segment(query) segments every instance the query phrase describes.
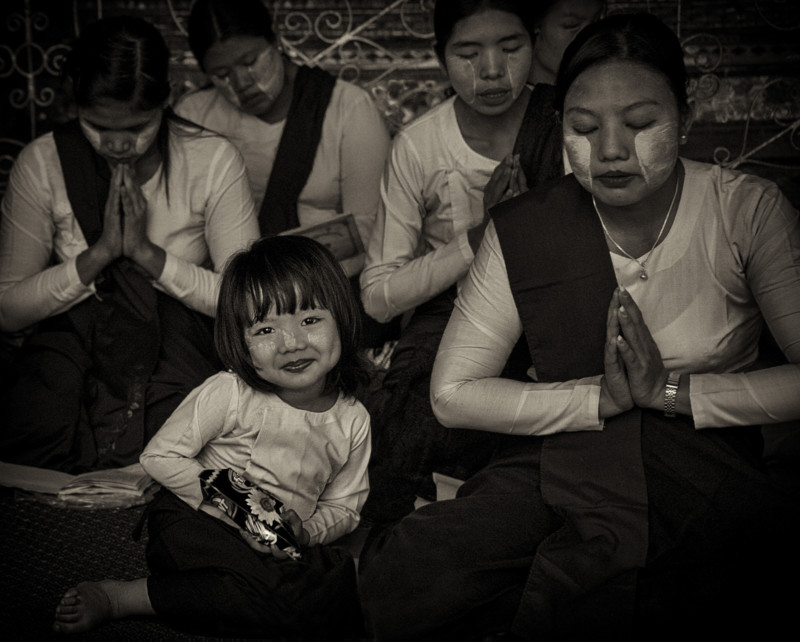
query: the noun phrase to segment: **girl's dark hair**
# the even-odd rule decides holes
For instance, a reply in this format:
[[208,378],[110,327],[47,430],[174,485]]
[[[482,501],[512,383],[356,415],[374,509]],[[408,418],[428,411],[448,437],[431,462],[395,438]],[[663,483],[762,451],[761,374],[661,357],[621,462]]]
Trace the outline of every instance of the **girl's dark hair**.
[[565,50],[556,80],[555,107],[558,114],[563,114],[564,103],[567,92],[578,76],[592,66],[614,61],[626,61],[644,65],[663,75],[671,88],[681,113],[685,115],[689,108],[687,90],[688,78],[684,63],[683,50],[677,37],[671,29],[655,16],[647,13],[611,15],[583,28]]
[[326,393],[338,389],[349,395],[354,395],[359,386],[366,383],[367,375],[360,349],[361,337],[361,321],[359,305],[348,279],[330,251],[318,242],[302,236],[285,235],[260,239],[230,259],[223,272],[217,308],[214,333],[216,348],[223,363],[253,388],[272,393],[276,388],[259,375],[252,361],[245,339],[245,329],[267,315],[274,304],[277,315],[315,307],[329,310],[337,323],[341,344],[341,357],[326,379]]
[[150,111],[164,106],[164,113],[156,141],[161,156],[163,177],[168,178],[170,165],[169,148],[170,125],[174,123],[196,126],[178,117],[166,103],[170,96],[171,88],[169,77],[170,52],[161,34],[155,26],[143,19],[133,16],[117,16],[101,19],[85,27],[66,58],[64,72],[71,81],[73,96],[78,107],[89,107],[104,97],[127,103],[137,110]]
[[536,3],[531,0],[436,0],[433,16],[434,40],[434,50],[440,61],[444,61],[444,53],[446,45],[451,36],[456,24],[460,21],[482,11],[493,9],[510,13],[519,17],[533,41],[534,37],[534,26],[533,17],[540,15],[536,8]]
[[248,36],[263,37],[270,43],[275,44],[277,39],[272,26],[272,16],[261,0],[196,0],[191,10],[188,21],[188,40],[191,51],[202,68],[205,55],[209,48],[216,43],[235,36]]

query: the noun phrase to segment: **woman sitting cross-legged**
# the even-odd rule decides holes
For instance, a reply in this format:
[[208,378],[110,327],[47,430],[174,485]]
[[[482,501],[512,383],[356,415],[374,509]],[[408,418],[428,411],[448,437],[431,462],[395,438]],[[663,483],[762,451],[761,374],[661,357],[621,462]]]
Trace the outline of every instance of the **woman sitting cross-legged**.
[[[378,639],[468,639],[492,632],[510,632],[508,639],[541,640],[718,638],[732,634],[774,637],[795,610],[790,590],[800,569],[796,532],[800,501],[772,481],[761,461],[760,425],[800,419],[800,226],[797,213],[773,182],[678,156],[691,121],[682,49],[675,35],[654,16],[615,15],[585,28],[565,51],[556,86],[556,106],[562,120],[566,149],[574,172],[498,205],[440,344],[432,376],[431,395],[435,415],[446,426],[493,431],[505,435],[490,464],[462,486],[456,498],[422,507],[384,533],[361,572],[361,589],[370,626]],[[527,382],[501,378],[506,359],[522,335],[530,357]],[[786,361],[768,366],[759,363],[759,336],[768,326]]]
[[430,375],[438,344],[451,312],[456,292],[467,273],[488,222],[485,206],[564,173],[560,132],[552,108],[552,86],[543,82],[531,90],[526,85],[533,55],[559,60],[565,43],[562,37],[534,43],[534,33],[554,11],[570,8],[570,23],[575,29],[594,18],[604,4],[598,0],[542,2],[534,6],[526,0],[437,0],[434,10],[435,52],[456,94],[410,123],[395,138],[382,185],[381,202],[360,285],[365,309],[374,318],[383,322],[408,316],[380,390],[366,401],[374,420],[375,450],[370,470],[372,489],[364,514],[376,523],[388,523],[412,511],[417,494],[433,498],[432,471],[465,478],[484,466],[494,446],[495,435],[473,431],[448,431],[436,421],[429,403]]
[[12,364],[13,378],[2,396],[0,446],[3,461],[60,469],[71,472],[136,463],[144,445],[188,393],[220,367],[213,348],[212,329],[220,271],[228,257],[258,236],[257,219],[241,156],[228,141],[176,116],[169,107],[169,51],[157,28],[140,18],[122,16],[104,19],[88,26],[72,49],[66,65],[77,105],[78,119],[36,139],[22,150],[12,170],[0,220],[0,331],[25,333],[28,337]]

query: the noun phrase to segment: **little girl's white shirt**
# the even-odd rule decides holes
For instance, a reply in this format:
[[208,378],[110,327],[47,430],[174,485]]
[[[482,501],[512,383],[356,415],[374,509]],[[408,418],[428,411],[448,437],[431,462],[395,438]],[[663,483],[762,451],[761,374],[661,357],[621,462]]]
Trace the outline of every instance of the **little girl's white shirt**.
[[231,468],[276,496],[300,516],[313,544],[330,542],[354,530],[360,519],[359,513],[369,492],[367,466],[371,450],[369,415],[363,405],[353,398],[341,396],[329,410],[322,412],[300,410],[285,403],[277,395],[256,391],[234,374],[224,371],[211,377],[189,395],[147,445],[140,459],[145,470],[157,481],[196,509],[203,500],[198,474],[204,469]]

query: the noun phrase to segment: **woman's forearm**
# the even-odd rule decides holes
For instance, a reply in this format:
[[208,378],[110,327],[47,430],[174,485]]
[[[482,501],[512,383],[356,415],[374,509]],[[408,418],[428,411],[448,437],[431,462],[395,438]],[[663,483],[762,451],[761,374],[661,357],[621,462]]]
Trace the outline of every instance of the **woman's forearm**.
[[697,428],[757,425],[800,420],[800,364],[786,364],[772,368],[740,373],[685,375],[681,377],[681,388],[685,379],[691,379],[691,386],[684,392],[690,396],[690,410]]
[[66,311],[76,304],[90,296],[93,291],[91,284],[85,285],[79,280],[75,261],[71,260],[51,267],[13,284],[6,285],[0,292],[0,330],[4,332],[18,332],[46,318]]
[[601,381],[600,376],[564,382],[548,383],[526,382],[499,377],[515,342],[501,339],[465,320],[463,311],[457,306],[453,313],[440,345],[432,373],[431,386],[431,401],[434,412],[441,423],[447,427],[468,428],[508,434],[529,435],[542,435],[565,431],[602,429],[602,423],[598,413]]
[[369,256],[361,277],[362,300],[367,313],[380,322],[385,322],[424,303],[444,291],[464,277],[468,270],[473,255],[462,235],[453,239],[450,243],[420,257],[407,260],[400,258],[396,260],[381,262],[371,261]]

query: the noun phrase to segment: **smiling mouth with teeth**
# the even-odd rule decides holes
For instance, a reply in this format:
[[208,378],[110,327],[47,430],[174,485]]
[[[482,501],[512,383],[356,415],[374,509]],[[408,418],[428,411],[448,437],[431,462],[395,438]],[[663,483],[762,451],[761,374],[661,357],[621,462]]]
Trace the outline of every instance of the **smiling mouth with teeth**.
[[311,359],[304,359],[295,361],[285,364],[281,369],[293,371],[305,369],[309,365],[313,362]]

